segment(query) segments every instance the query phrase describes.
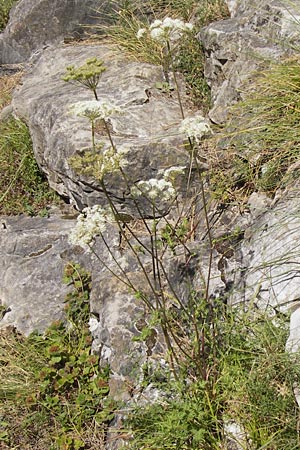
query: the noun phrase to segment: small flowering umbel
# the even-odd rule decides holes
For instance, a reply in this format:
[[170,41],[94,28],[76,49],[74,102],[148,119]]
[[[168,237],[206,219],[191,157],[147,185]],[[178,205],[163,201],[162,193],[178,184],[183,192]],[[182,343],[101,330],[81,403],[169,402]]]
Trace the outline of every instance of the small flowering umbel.
[[176,192],[172,185],[172,183],[163,179],[159,179],[153,178],[146,181],[143,180],[138,182],[135,186],[131,187],[131,195],[134,197],[138,197],[142,196],[146,198],[153,203],[157,200],[163,202],[170,201],[174,199],[176,195]]
[[93,150],[87,150],[80,154],[74,156],[69,159],[69,162],[72,168],[78,173],[88,176],[90,176],[100,181],[102,181],[106,174],[116,172],[128,165],[128,160],[127,162],[126,156],[129,149],[123,148],[116,150],[111,147],[104,150],[99,146],[99,152],[97,153]]
[[189,117],[183,120],[182,121],[178,130],[189,138],[194,139],[198,144],[202,138],[212,133],[212,131],[209,125],[204,117],[200,115],[192,117]]
[[[162,43],[178,41],[184,33],[191,32],[194,26],[190,23],[186,23],[179,19],[174,19],[167,17],[163,20],[155,20],[149,27],[149,33],[151,38]],[[140,28],[137,33],[137,38],[140,39],[147,33],[147,28]]]
[[111,220],[111,213],[106,210],[99,205],[94,205],[96,206],[84,208],[81,214],[78,216],[76,226],[72,231],[69,236],[69,242],[74,245],[78,245],[82,247],[86,250],[90,250],[91,246],[94,244],[96,236],[104,232],[105,231],[107,222]]
[[85,87],[93,92],[96,100],[98,99],[96,89],[102,74],[106,69],[103,61],[95,57],[89,59],[81,66],[77,68],[73,65],[66,67],[67,73],[61,78],[67,82],[73,82],[78,83]]
[[84,101],[78,102],[72,105],[71,110],[72,113],[80,117],[84,117],[88,119],[92,122],[94,122],[101,119],[105,120],[109,119],[113,115],[119,114],[123,111],[118,106],[112,103],[107,101],[102,101],[92,100],[90,101]]
[[164,169],[163,176],[164,180],[169,181],[172,183],[174,183],[177,177],[185,174],[185,171],[186,167],[184,166],[173,166],[169,168],[165,170]]

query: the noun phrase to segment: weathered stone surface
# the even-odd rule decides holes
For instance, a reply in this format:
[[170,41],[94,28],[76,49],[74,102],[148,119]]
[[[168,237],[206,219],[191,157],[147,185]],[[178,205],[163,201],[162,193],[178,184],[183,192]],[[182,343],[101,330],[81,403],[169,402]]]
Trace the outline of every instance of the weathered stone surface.
[[35,52],[40,51],[49,44],[62,41],[65,37],[72,38],[79,38],[88,32],[88,25],[96,24],[107,22],[112,6],[112,2],[108,2],[96,0],[20,0],[13,8],[10,14],[10,20],[5,30],[0,36],[0,64],[6,64],[24,62]]
[[0,233],[0,303],[5,306],[7,311],[0,323],[0,327],[11,325],[15,326],[21,333],[28,334],[36,329],[43,331],[54,321],[63,317],[64,298],[69,288],[62,283],[62,278],[64,265],[76,255],[70,251],[67,237],[71,228],[74,224],[74,220],[66,220],[54,217],[50,218],[2,217],[0,221],[1,226]]
[[271,2],[265,1],[253,1],[244,0],[227,2],[232,15],[230,19],[214,23],[203,29],[199,36],[204,46],[206,55],[205,76],[211,88],[213,105],[209,115],[212,121],[219,124],[226,121],[229,106],[242,98],[243,83],[250,78],[253,72],[270,61],[278,61],[280,57],[292,51],[292,46],[299,43],[299,30],[300,6],[296,3],[286,6],[276,0]]
[[[47,49],[32,70],[24,79],[22,85],[15,93],[13,103],[15,114],[26,121],[29,127],[37,160],[42,169],[47,175],[51,186],[61,194],[72,199],[79,209],[85,206],[103,202],[104,196],[98,181],[78,174],[70,167],[69,158],[84,148],[91,146],[91,134],[90,125],[87,119],[76,117],[70,113],[70,106],[80,100],[92,100],[92,93],[80,86],[67,83],[61,80],[67,66],[73,63],[77,65],[83,64],[90,57],[97,57],[104,60],[107,69],[103,74],[97,89],[99,99],[113,102],[123,109],[124,113],[110,119],[114,143],[118,149],[124,148],[129,150],[127,156],[128,164],[124,170],[130,183],[155,177],[159,170],[178,165],[188,166],[188,154],[183,147],[183,137],[177,132],[181,117],[177,99],[164,94],[155,87],[155,83],[162,80],[162,73],[159,67],[126,60],[115,48],[105,45],[78,45]],[[130,209],[130,200],[127,199],[128,187],[120,175],[109,175],[105,177],[106,188],[117,201]],[[110,143],[105,133],[99,132],[96,137],[98,142],[103,142],[105,147],[110,147]]]
[[299,191],[298,185],[284,193],[277,202],[267,209],[259,214],[259,206],[254,212],[254,219],[251,226],[245,231],[245,238],[241,247],[242,255],[242,284],[235,294],[236,301],[252,302],[263,310],[269,308],[274,311],[281,310],[285,311],[298,305],[300,296],[299,273],[300,256],[299,237],[300,222]]

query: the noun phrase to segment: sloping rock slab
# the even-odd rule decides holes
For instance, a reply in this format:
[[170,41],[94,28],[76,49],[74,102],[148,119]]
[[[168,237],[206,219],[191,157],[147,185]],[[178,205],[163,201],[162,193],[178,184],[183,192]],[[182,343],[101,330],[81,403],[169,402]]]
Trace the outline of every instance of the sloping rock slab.
[[62,283],[63,269],[67,262],[78,257],[70,248],[67,239],[69,233],[74,224],[74,220],[66,220],[56,217],[48,218],[31,218],[21,217],[2,217],[0,221],[1,226],[0,233],[0,296],[1,304],[7,309],[0,323],[0,327],[13,326],[26,335],[35,330],[44,331],[51,323],[63,317],[64,300],[69,288]]
[[243,283],[240,292],[237,287],[235,294],[237,301],[242,299],[255,304],[264,311],[269,307],[274,311],[293,309],[299,305],[300,293],[300,285],[299,281],[300,273],[300,218],[299,185],[286,191],[278,201],[254,221],[253,225],[246,231],[244,241],[241,248],[243,256],[243,271],[242,275]]
[[[73,38],[79,38],[87,32],[88,26],[96,23],[107,22],[109,15],[112,11],[112,2],[107,2],[95,0],[19,0],[10,12],[10,20],[5,30],[0,36],[0,64],[8,64],[24,62],[35,52],[40,51],[44,46],[62,41],[64,37]],[[101,13],[96,11],[101,3]]]
[[251,0],[231,1],[227,1],[232,15],[230,19],[213,23],[202,30],[199,37],[203,44],[206,56],[205,76],[211,88],[213,105],[209,115],[213,122],[220,124],[226,121],[229,106],[241,99],[243,95],[242,91],[244,80],[250,80],[251,74],[270,61],[277,61],[284,55],[291,53],[293,48],[299,46],[299,29],[300,5],[295,2],[287,2],[284,6],[284,2],[260,0],[255,1]]
[[[24,77],[22,86],[16,91],[13,101],[13,107],[17,116],[25,120],[29,127],[37,160],[43,171],[47,174],[51,187],[61,194],[70,197],[79,209],[85,206],[103,202],[103,194],[98,181],[86,178],[74,172],[69,163],[69,158],[84,148],[91,146],[91,136],[90,125],[87,119],[75,117],[70,112],[71,105],[78,101],[92,100],[92,93],[80,86],[61,81],[67,65],[74,64],[78,66],[84,63],[87,58],[96,57],[103,60],[107,69],[103,74],[97,90],[99,99],[113,102],[123,109],[124,113],[111,119],[111,131],[116,148],[128,148],[126,174],[131,183],[155,177],[159,169],[166,169],[175,165],[188,165],[188,155],[183,146],[183,137],[179,135],[178,125],[182,119],[176,96],[171,97],[154,88],[156,82],[163,80],[160,67],[125,59],[115,48],[107,45],[71,45],[46,50],[28,75]],[[121,204],[126,202],[127,185],[119,176],[108,175],[105,179],[106,188]],[[111,146],[107,137],[101,130],[97,136],[97,142],[103,142],[106,147]]]

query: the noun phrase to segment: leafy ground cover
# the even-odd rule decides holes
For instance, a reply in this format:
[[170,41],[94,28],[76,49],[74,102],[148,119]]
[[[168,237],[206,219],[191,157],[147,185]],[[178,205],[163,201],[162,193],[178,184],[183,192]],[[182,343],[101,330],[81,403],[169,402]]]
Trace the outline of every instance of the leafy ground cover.
[[9,16],[9,12],[12,7],[16,2],[16,0],[0,0],[0,32],[4,29],[7,23]]
[[109,368],[99,368],[99,356],[91,354],[91,336],[89,330],[89,308],[90,276],[76,264],[69,263],[65,270],[64,281],[73,288],[66,300],[66,321],[55,323],[42,335],[34,333],[27,338],[12,330],[2,331],[0,335],[0,374],[1,378],[0,397],[1,406],[0,423],[0,447],[6,449],[72,450],[103,448],[103,443],[107,421],[112,419],[113,403],[105,399],[109,391],[108,382]]

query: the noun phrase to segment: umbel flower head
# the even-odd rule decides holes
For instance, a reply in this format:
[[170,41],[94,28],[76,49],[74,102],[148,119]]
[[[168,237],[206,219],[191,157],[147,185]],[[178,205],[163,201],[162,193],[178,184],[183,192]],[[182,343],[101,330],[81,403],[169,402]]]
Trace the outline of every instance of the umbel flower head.
[[143,180],[138,182],[136,185],[131,188],[131,196],[136,197],[142,196],[148,199],[153,203],[157,200],[162,201],[169,201],[175,198],[176,192],[172,185],[172,183],[163,179],[159,179],[153,178],[146,181]]
[[107,101],[102,101],[93,100],[89,101],[84,101],[78,102],[72,105],[71,110],[72,113],[78,116],[87,118],[91,121],[102,119],[106,120],[112,116],[121,113],[122,111],[118,106],[114,104]]
[[182,121],[179,128],[179,131],[187,136],[192,139],[196,139],[195,140],[198,144],[204,136],[206,136],[213,132],[212,131],[209,125],[204,117],[200,115],[192,117],[190,117],[183,120]]
[[94,57],[95,58],[90,58],[81,66],[77,68],[73,65],[66,67],[67,73],[61,78],[67,82],[79,83],[86,88],[91,90],[94,94],[97,100],[97,96],[96,89],[102,74],[106,69],[103,61]]
[[88,251],[95,241],[95,237],[105,231],[107,222],[110,221],[111,213],[110,213],[99,205],[94,205],[96,206],[84,208],[81,215],[78,216],[76,226],[72,231],[69,236],[69,242],[74,245],[78,245],[82,247]]
[[128,152],[128,148],[122,148],[115,150],[111,147],[104,150],[100,147],[99,153],[92,150],[87,150],[81,155],[76,155],[70,158],[69,161],[72,168],[77,172],[87,176],[91,176],[101,181],[102,181],[106,174],[116,172],[128,165],[128,160],[127,162],[126,156]]
[[[194,26],[190,23],[186,23],[179,19],[174,19],[167,17],[163,20],[156,20],[150,25],[149,29],[150,37],[154,40],[164,43],[168,41],[175,41],[181,38],[182,35],[187,32],[191,32]],[[144,27],[137,31],[137,38],[141,39],[147,31]]]

